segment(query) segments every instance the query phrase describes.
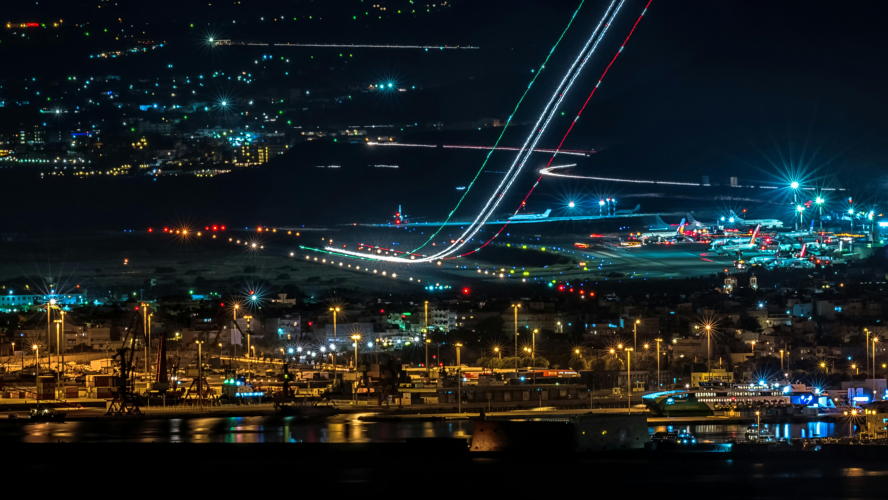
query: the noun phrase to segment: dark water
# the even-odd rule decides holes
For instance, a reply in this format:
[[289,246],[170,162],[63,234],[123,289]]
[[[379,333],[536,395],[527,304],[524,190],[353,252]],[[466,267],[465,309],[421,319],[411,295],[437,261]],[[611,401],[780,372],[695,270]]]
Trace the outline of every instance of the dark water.
[[[288,417],[247,417],[120,421],[93,420],[62,423],[25,425],[0,430],[0,439],[7,442],[82,442],[233,443],[388,443],[420,438],[469,438],[473,433],[473,423],[469,420],[429,421],[365,422],[358,420],[359,414],[332,418],[324,422],[305,423]],[[763,424],[763,430],[781,438],[847,437],[849,430],[847,423],[810,422],[794,424]],[[702,441],[745,441],[746,424],[732,425],[653,426],[648,428],[650,433],[661,431],[687,431]]]
[[359,414],[332,418],[322,423],[305,423],[290,417],[246,417],[119,421],[95,420],[26,425],[13,428],[0,429],[0,440],[8,442],[80,442],[107,443],[111,442],[204,443],[337,443],[402,442],[412,438],[468,437],[472,431],[472,422],[467,420],[451,421],[379,423],[358,421]]

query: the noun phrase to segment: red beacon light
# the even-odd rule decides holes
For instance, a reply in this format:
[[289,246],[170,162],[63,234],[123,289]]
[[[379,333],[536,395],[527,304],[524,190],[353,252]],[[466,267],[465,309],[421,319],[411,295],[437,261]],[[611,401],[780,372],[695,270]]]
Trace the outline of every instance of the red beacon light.
[[150,233],[153,232],[153,228],[148,228],[148,232]]

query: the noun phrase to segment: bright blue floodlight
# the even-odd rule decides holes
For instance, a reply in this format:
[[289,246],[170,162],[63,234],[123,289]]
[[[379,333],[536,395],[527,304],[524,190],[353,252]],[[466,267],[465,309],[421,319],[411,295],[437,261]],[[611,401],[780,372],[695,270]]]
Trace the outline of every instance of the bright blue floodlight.
[[799,184],[797,181],[793,181],[790,185],[792,189],[797,189],[799,188]]
[[599,206],[603,206],[605,205],[605,201],[604,200],[600,200],[599,202]]
[[570,201],[569,203],[569,207],[572,208],[576,207],[575,206],[575,202],[574,201]]

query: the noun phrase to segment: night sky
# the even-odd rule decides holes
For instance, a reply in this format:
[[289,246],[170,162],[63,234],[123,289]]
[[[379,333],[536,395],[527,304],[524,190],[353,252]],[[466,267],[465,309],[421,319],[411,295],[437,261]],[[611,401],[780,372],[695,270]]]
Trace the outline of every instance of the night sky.
[[[836,186],[877,203],[886,177],[886,82],[884,21],[888,8],[883,2],[757,1],[654,1],[564,145],[565,149],[595,149],[600,152],[580,166],[584,174],[699,182],[702,174],[725,183],[729,175],[764,182],[781,182],[780,171],[803,169],[812,184]],[[65,19],[66,24],[89,22],[98,30],[120,16],[169,41],[171,50],[155,57],[98,63],[83,59],[93,41],[29,47],[2,37],[0,56],[5,60],[4,93],[12,90],[11,80],[31,77],[58,78],[72,71],[88,74],[147,74],[170,58],[179,67],[211,68],[253,58],[253,54],[232,49],[222,54],[205,54],[187,26],[195,22],[232,39],[332,43],[369,43],[474,44],[482,47],[475,53],[426,54],[365,49],[348,71],[332,72],[316,85],[346,85],[386,77],[419,82],[425,89],[416,95],[329,113],[324,124],[414,121],[455,121],[508,116],[580,1],[456,1],[445,13],[421,18],[334,20],[340,12],[363,9],[360,1],[249,1],[249,8],[183,7],[183,2],[129,2],[115,10],[105,2],[38,2],[14,3],[5,12],[8,21]],[[0,221],[0,231],[36,231],[61,228],[105,229],[163,223],[174,218],[224,218],[234,223],[300,224],[365,221],[387,217],[397,203],[411,204],[430,218],[446,216],[457,196],[450,187],[467,183],[483,162],[484,153],[425,156],[403,151],[371,154],[353,147],[300,146],[270,165],[212,179],[42,180],[32,172],[0,170],[3,197],[20,213]],[[555,147],[646,2],[627,0],[623,11],[561,109],[566,112],[541,141],[542,147]],[[586,0],[567,36],[516,116],[517,121],[533,120],[605,8],[605,1]],[[421,139],[490,145],[499,132],[482,131]],[[544,202],[563,191],[594,194],[611,187],[585,185],[549,186],[539,194]],[[384,178],[360,168],[379,159],[404,164],[401,173]],[[31,119],[24,109],[0,108],[0,127]],[[316,19],[274,24],[258,22],[257,18],[311,12]],[[312,168],[336,162],[356,166],[336,179]],[[508,130],[503,144],[520,144],[529,131],[525,126]],[[515,184],[522,197],[536,178],[529,172]],[[512,157],[498,152],[488,169],[496,170]],[[485,194],[483,180],[475,204]],[[392,9],[408,2],[391,1]],[[319,215],[318,204],[330,205]]]

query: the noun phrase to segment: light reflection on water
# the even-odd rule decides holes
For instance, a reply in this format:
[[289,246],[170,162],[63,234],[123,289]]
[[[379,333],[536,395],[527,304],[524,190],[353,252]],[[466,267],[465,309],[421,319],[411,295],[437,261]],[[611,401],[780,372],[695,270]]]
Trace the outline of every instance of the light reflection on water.
[[[776,439],[795,438],[814,438],[841,437],[849,435],[849,428],[847,423],[821,422],[806,422],[802,423],[782,423],[776,424],[762,423],[762,432],[773,435]],[[731,440],[742,441],[746,440],[746,431],[750,424],[692,424],[688,425],[661,425],[648,427],[649,433],[660,432],[687,432],[693,435],[699,440],[730,441]],[[855,426],[855,433],[859,432],[859,426]]]
[[75,421],[63,423],[30,424],[0,429],[0,441],[13,442],[164,442],[217,442],[240,443],[286,442],[329,443],[402,442],[412,438],[469,437],[472,432],[472,422],[467,420],[426,422],[422,421],[366,422],[358,420],[356,415],[343,415],[320,422],[306,423],[292,417],[243,417],[154,420],[109,420]]
[[[415,438],[469,438],[474,430],[471,420],[370,422],[359,421],[357,415],[341,415],[322,422],[303,422],[292,417],[248,417],[148,420],[106,420],[76,421],[64,423],[30,424],[0,429],[0,441],[15,442],[186,442],[262,443],[266,442],[333,443],[401,442]],[[796,438],[839,437],[848,435],[848,423],[808,422],[804,423],[762,424],[764,431],[778,438]],[[695,425],[667,426],[663,425],[649,427],[650,434],[661,431],[679,432],[684,431],[693,434],[700,440],[728,441],[733,440],[744,441],[748,424],[701,424]],[[855,426],[855,433],[861,429]]]

